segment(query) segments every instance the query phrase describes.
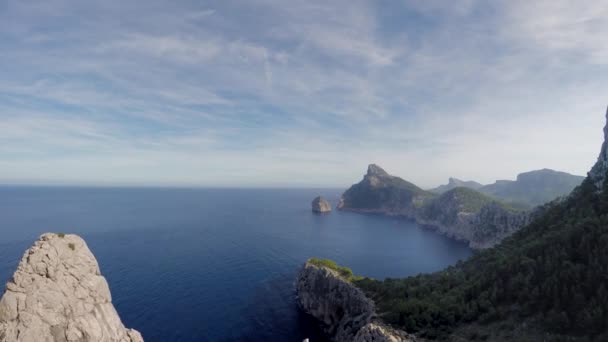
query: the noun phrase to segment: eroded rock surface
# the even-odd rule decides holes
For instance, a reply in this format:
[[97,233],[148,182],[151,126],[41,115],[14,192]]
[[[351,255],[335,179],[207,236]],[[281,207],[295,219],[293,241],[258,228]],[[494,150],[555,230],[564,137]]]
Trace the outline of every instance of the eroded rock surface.
[[318,213],[326,213],[331,211],[331,206],[329,202],[322,197],[318,196],[313,200],[311,204],[312,206],[312,211]]
[[4,294],[0,302],[0,341],[7,342],[142,342],[143,338],[140,333],[132,329],[126,329],[111,302],[111,295],[107,281],[101,274],[96,260],[83,239],[75,235],[47,233],[43,235],[24,254],[12,279],[8,283]]
[[335,342],[346,342],[389,341],[393,342],[412,341],[404,338],[407,334],[397,334],[375,322],[375,315],[374,304],[362,291],[347,280],[341,277],[337,271],[307,262],[297,276],[296,287],[299,303],[302,309],[320,321],[329,337]]

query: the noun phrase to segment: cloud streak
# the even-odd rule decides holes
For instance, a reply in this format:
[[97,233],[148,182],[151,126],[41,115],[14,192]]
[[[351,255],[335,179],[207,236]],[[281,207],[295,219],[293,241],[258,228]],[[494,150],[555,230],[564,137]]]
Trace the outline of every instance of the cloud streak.
[[603,41],[608,34],[608,4],[602,1],[584,4],[567,1],[440,1],[409,1],[384,5],[363,1],[294,1],[288,6],[279,1],[189,3],[133,2],[126,4],[105,1],[81,3],[57,0],[40,2],[8,1],[0,10],[0,182],[69,182],[93,184],[134,184],[228,186],[345,186],[359,178],[367,163],[378,162],[393,172],[427,187],[453,176],[488,182],[498,178],[512,178],[519,172],[545,167],[583,174],[592,163],[599,145],[608,84],[608,51]]

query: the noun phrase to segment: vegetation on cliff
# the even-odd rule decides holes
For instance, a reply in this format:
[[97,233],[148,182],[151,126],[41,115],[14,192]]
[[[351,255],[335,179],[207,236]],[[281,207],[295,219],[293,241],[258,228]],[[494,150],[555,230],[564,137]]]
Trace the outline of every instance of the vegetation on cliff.
[[377,165],[369,165],[367,173],[362,181],[350,187],[342,196],[342,201],[339,206],[342,209],[384,210],[389,211],[398,211],[411,209],[424,198],[430,198],[434,195],[401,178],[390,175]]
[[481,187],[477,190],[485,194],[520,207],[526,207],[530,208],[547,203],[558,197],[569,194],[573,189],[582,183],[585,177],[573,175],[568,173],[555,171],[548,169],[543,169],[519,174],[514,182],[505,180]]
[[310,259],[309,258],[308,263],[321,267],[325,267],[338,272],[339,275],[348,281],[359,280],[364,279],[361,277],[355,276],[350,268],[338,265],[335,261],[328,259],[314,258],[314,257]]
[[386,322],[428,338],[444,339],[457,330],[472,324],[484,326],[501,321],[502,334],[509,335],[525,321],[531,330],[535,327],[542,331],[557,335],[604,340],[608,339],[608,267],[608,194],[606,188],[599,194],[590,180],[586,180],[570,197],[563,201],[551,204],[529,225],[505,240],[497,247],[483,251],[466,261],[440,272],[402,279],[389,279],[382,281],[365,279],[354,282],[376,301],[379,311]]

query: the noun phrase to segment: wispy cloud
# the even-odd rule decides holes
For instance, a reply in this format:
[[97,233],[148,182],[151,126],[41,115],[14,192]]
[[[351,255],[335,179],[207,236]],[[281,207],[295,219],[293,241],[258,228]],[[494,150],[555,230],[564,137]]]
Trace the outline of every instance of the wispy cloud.
[[80,3],[56,0],[35,2],[8,1],[0,10],[0,182],[47,181],[106,183],[229,185],[345,185],[359,178],[367,163],[376,162],[419,184],[431,186],[453,175],[488,182],[534,168],[550,167],[581,174],[591,165],[599,145],[608,78],[608,50],[604,41],[608,33],[608,2],[583,3],[568,1],[408,1],[387,5],[364,1],[293,1],[288,4],[274,0],[207,4],[136,1],[126,4],[102,1]]

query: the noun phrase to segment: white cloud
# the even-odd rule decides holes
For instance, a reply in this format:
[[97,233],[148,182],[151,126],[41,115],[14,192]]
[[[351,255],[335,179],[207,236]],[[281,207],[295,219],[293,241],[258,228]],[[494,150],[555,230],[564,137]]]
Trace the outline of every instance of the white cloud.
[[482,1],[409,1],[394,8],[408,18],[397,26],[384,22],[372,1],[293,1],[287,6],[283,2],[267,0],[253,3],[224,2],[212,8],[195,5],[159,4],[153,7],[103,2],[74,5],[60,0],[34,4],[10,1],[0,19],[3,38],[0,57],[0,119],[0,181],[42,179],[36,170],[45,167],[47,180],[200,184],[289,185],[295,178],[298,185],[346,185],[357,180],[371,161],[424,186],[432,186],[452,176],[488,182],[534,168],[549,167],[581,174],[591,165],[599,147],[608,78],[608,50],[603,41],[608,34],[605,20],[608,4],[559,1],[509,1],[490,3]]

